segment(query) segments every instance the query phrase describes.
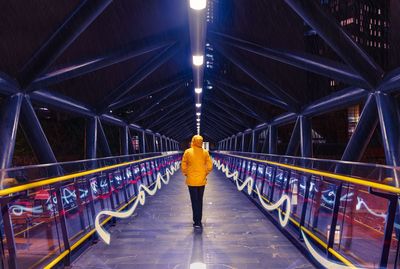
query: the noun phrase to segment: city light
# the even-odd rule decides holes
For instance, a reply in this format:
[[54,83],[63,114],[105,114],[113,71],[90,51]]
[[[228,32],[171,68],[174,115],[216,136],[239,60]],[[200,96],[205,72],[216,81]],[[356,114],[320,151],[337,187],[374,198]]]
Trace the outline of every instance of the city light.
[[203,55],[193,55],[193,63],[195,66],[199,66],[203,65],[204,61],[204,59]]
[[201,107],[201,103],[196,103],[196,107],[199,108]]
[[195,88],[195,93],[199,94],[202,93],[202,88]]
[[190,0],[190,8],[194,9],[195,10],[201,10],[206,8],[207,0]]

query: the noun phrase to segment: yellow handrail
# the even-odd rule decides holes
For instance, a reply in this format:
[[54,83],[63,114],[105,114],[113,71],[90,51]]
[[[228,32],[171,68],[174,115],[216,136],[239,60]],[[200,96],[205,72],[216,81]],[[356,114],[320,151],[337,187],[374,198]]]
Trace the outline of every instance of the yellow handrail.
[[174,155],[173,153],[168,155],[160,155],[153,157],[146,158],[142,159],[118,164],[99,168],[86,171],[57,177],[52,178],[38,181],[17,186],[8,188],[0,191],[0,196],[3,196],[30,189],[52,184],[63,181],[96,173],[108,170],[133,164],[151,160],[163,157]]
[[350,177],[351,176],[339,175],[328,172],[325,172],[313,169],[304,168],[292,165],[286,164],[265,160],[261,160],[253,158],[238,155],[221,153],[224,155],[239,158],[245,159],[253,161],[265,163],[277,166],[294,170],[301,172],[322,176],[347,182],[355,184],[373,188],[389,192],[397,194],[400,194],[400,188],[379,183],[370,181],[366,179]]

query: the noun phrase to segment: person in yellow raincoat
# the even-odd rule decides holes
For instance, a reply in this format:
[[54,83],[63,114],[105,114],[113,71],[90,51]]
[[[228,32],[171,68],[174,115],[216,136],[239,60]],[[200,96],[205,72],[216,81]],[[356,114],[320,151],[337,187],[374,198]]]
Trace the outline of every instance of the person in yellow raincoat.
[[207,182],[206,176],[211,172],[212,168],[212,162],[208,151],[202,148],[203,141],[203,137],[199,135],[196,135],[192,137],[191,148],[187,149],[184,153],[181,166],[182,172],[186,178],[186,183],[188,186],[191,200],[193,215],[194,227],[202,227],[202,213],[203,197],[205,186]]

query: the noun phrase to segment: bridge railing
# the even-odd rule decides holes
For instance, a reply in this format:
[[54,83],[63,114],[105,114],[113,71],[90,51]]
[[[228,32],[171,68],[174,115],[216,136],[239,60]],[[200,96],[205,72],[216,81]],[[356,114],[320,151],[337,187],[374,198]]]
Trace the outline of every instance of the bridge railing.
[[[396,182],[399,172],[397,168],[379,165],[301,158],[273,155],[231,152],[213,152],[214,160],[219,161],[232,172],[238,171],[239,181],[243,182],[249,177],[254,179],[252,199],[260,206],[258,191],[264,202],[271,204],[275,203],[285,194],[290,197],[290,224],[282,229],[304,247],[302,232],[313,242],[325,261],[340,262],[350,267],[371,268],[397,268],[398,264],[400,228],[397,207],[400,190]],[[286,205],[282,204],[280,209],[283,213]],[[271,214],[272,217],[278,220],[278,214]]]
[[[72,256],[77,255],[84,245],[95,242],[97,238],[94,227],[94,220],[99,212],[105,210],[122,211],[136,199],[140,185],[151,186],[155,184],[158,172],[165,176],[167,167],[180,160],[181,154],[177,152],[142,154],[55,164],[31,166],[2,170],[2,176],[6,183],[0,191],[0,201],[2,210],[1,241],[1,258],[2,268],[51,268],[58,264],[69,265]],[[108,217],[102,217],[101,225],[111,224],[115,223],[115,219]],[[23,180],[17,176],[24,176]]]

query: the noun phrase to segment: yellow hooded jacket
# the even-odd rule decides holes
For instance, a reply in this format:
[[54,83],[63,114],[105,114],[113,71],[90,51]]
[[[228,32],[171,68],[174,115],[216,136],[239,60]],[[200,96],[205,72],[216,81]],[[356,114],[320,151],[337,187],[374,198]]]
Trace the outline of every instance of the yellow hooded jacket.
[[203,186],[207,184],[206,177],[212,170],[212,162],[208,151],[202,148],[203,137],[199,135],[195,135],[192,139],[191,148],[186,150],[183,155],[181,167],[182,168],[182,172],[186,177],[186,184],[189,186]]

